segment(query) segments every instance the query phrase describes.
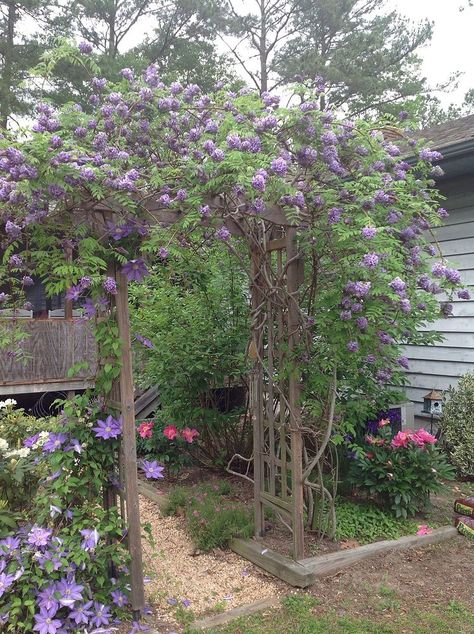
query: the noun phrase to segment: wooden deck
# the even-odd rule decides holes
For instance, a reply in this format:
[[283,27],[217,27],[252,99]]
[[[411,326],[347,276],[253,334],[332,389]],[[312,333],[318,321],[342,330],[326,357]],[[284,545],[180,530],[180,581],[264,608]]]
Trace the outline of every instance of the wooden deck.
[[[2,353],[0,361],[0,395],[83,389],[93,385],[97,362],[95,341],[88,322],[83,320],[49,319],[45,320],[25,319],[18,325],[27,332],[28,336],[22,344],[23,354],[21,360]],[[88,361],[89,367],[80,371],[73,377],[68,376],[69,369],[78,363]]]

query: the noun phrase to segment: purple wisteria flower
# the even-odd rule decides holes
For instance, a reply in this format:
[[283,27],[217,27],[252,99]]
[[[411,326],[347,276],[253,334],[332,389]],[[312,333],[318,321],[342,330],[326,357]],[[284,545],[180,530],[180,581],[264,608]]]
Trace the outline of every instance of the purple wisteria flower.
[[357,352],[359,349],[359,343],[356,341],[351,341],[347,344],[347,348],[349,352]]
[[458,293],[457,294],[459,299],[468,300],[472,297],[471,296],[469,290],[465,289],[458,291]]
[[86,41],[81,41],[78,46],[79,50],[82,54],[89,54],[91,53],[93,49],[92,44]]
[[110,414],[105,421],[101,420],[97,420],[97,426],[93,428],[96,437],[101,438],[105,440],[112,438],[114,439],[119,437],[122,431],[122,418],[115,420]]
[[378,254],[371,252],[373,253],[368,253],[363,256],[363,259],[361,263],[362,266],[371,269],[376,268],[379,263],[379,258]]
[[160,247],[158,250],[158,256],[163,260],[167,259],[169,256],[169,250],[164,247]]
[[124,68],[122,69],[121,69],[120,73],[122,76],[123,77],[129,81],[133,81],[134,79],[134,74],[132,69],[128,68]]
[[334,224],[338,223],[341,219],[343,211],[341,208],[334,207],[333,206],[328,213],[328,220],[329,224]]
[[120,590],[118,589],[111,592],[111,595],[113,603],[119,607],[123,607],[129,604],[128,597]]
[[440,152],[432,150],[426,148],[421,150],[420,155],[419,155],[421,160],[432,162],[442,160],[443,156]]
[[356,319],[356,323],[359,329],[363,331],[367,329],[369,324],[368,320],[367,318],[362,316],[363,317],[359,317]]
[[108,277],[104,280],[103,285],[103,287],[105,291],[109,293],[114,295],[117,294],[117,287],[116,283],[114,279],[110,277]]
[[399,294],[404,292],[406,288],[406,283],[399,277],[395,277],[389,284],[390,287],[398,294]]
[[99,541],[100,537],[99,532],[95,529],[84,529],[80,531],[80,532],[84,539],[81,544],[82,549],[88,552],[93,551],[96,547]]
[[409,369],[409,360],[406,356],[402,356],[397,359],[397,364],[406,369]]
[[38,547],[43,547],[48,545],[52,532],[50,529],[46,529],[38,526],[33,526],[29,532],[27,538],[27,542],[32,545]]
[[227,241],[229,240],[231,235],[229,230],[224,226],[222,226],[216,233],[216,237],[221,240],[223,241]]
[[141,466],[147,479],[157,479],[165,477],[163,476],[164,467],[158,464],[157,461],[152,461],[142,460]]
[[68,440],[68,436],[65,434],[60,434],[62,433],[57,434],[50,432],[48,439],[43,446],[43,452],[50,453],[60,449],[64,443]]
[[39,614],[34,616],[36,623],[33,629],[41,634],[55,634],[62,628],[63,624],[61,620],[54,618],[56,614],[56,610],[54,609],[46,610],[48,609],[41,609]]
[[143,259],[140,258],[138,259],[131,260],[124,264],[122,268],[122,273],[126,275],[128,280],[131,281],[141,282],[145,276],[149,275],[149,271]]
[[273,173],[279,176],[286,176],[288,169],[288,164],[283,157],[278,157],[271,162],[270,169]]
[[362,229],[362,236],[367,239],[371,239],[375,237],[377,233],[377,229],[375,227],[367,226]]
[[457,284],[461,282],[461,275],[459,271],[455,269],[449,268],[447,268],[445,272],[445,277],[448,282],[455,284]]

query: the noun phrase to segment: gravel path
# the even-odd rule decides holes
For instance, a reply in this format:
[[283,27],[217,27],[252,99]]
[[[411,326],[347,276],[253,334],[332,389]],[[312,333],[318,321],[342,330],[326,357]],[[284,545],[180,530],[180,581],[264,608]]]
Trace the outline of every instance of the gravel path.
[[[287,586],[230,551],[216,550],[212,552],[195,556],[193,544],[185,532],[184,519],[180,517],[162,517],[156,505],[147,499],[140,497],[140,506],[142,525],[150,524],[152,540],[145,539],[143,543],[144,555],[144,570],[149,579],[145,589],[147,598],[161,622],[157,631],[169,632],[179,630],[176,625],[175,616],[190,610],[197,617],[220,612],[263,599],[283,595]],[[164,625],[168,620],[169,626]]]

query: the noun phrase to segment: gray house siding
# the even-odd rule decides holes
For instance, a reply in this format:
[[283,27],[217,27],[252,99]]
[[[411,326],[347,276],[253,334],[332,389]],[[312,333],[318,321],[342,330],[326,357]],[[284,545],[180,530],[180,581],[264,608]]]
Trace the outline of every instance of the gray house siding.
[[469,371],[474,371],[474,178],[470,176],[450,183],[445,181],[442,185],[442,192],[448,198],[442,205],[451,213],[442,226],[435,230],[432,242],[440,247],[442,253],[452,266],[460,270],[464,284],[471,290],[472,301],[460,300],[453,302],[453,317],[440,319],[426,329],[440,331],[444,336],[444,341],[434,346],[406,346],[406,355],[410,361],[410,368],[407,374],[409,385],[406,389],[407,398],[414,402],[415,414],[421,414],[424,395],[432,389],[445,390],[457,384],[459,377]]

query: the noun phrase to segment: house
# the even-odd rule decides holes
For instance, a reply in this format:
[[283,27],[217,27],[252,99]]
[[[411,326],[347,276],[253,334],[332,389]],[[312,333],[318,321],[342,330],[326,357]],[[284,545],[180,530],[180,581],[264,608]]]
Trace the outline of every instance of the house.
[[429,326],[429,330],[436,330],[444,334],[444,341],[434,346],[407,346],[406,355],[410,360],[408,373],[409,385],[406,390],[407,398],[413,402],[416,416],[422,415],[423,397],[433,389],[443,391],[456,384],[460,376],[474,369],[474,114],[424,130],[420,135],[428,141],[430,148],[439,150],[445,158],[439,163],[446,175],[437,178],[437,186],[446,199],[443,205],[449,212],[449,216],[439,228],[435,230],[432,242],[437,244],[452,267],[460,271],[464,284],[473,291],[471,301],[461,300],[453,301],[453,316],[438,320]]

